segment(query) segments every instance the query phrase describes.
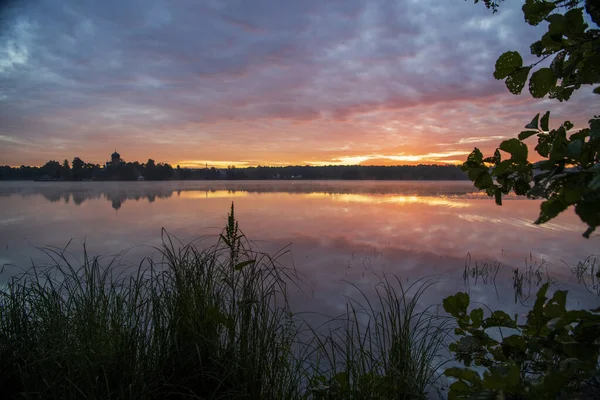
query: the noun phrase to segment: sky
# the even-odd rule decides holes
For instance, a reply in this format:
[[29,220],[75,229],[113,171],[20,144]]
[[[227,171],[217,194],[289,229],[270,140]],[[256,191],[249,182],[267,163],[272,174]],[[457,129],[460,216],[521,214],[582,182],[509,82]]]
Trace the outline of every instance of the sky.
[[512,95],[492,75],[496,58],[505,51],[519,50],[528,64],[536,60],[527,49],[545,30],[545,26],[531,27],[524,22],[519,1],[507,1],[496,14],[469,0],[77,0],[0,0],[0,141],[0,165],[41,165],[52,158],[60,161],[78,156],[87,162],[105,163],[116,148],[125,161],[144,161],[149,158],[182,166],[320,165],[333,164],[391,165],[462,162],[475,145],[490,154],[502,139],[515,137],[536,113],[551,110],[551,123],[557,124],[569,119],[582,129],[598,104],[589,86],[578,91],[569,102],[532,99],[525,88],[521,96]]

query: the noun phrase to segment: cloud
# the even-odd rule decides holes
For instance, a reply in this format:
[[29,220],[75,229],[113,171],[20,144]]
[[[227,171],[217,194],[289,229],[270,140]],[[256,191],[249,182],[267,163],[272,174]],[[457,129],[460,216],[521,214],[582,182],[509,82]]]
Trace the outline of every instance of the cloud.
[[4,142],[13,144],[26,145],[28,144],[26,142],[13,137],[8,136],[0,135],[0,142]]
[[[42,0],[16,3],[7,28],[0,32],[0,135],[34,143],[57,143],[56,158],[79,156],[100,162],[116,146],[131,159],[160,158],[175,163],[187,160],[253,160],[264,163],[316,162],[382,156],[399,163],[438,151],[440,143],[465,152],[473,142],[492,145],[500,138],[512,136],[536,113],[552,107],[554,114],[581,122],[592,110],[588,92],[577,94],[571,102],[560,104],[509,95],[502,83],[491,78],[496,56],[509,49],[528,54],[528,46],[544,29],[524,24],[518,4],[507,2],[497,14],[465,1],[441,2],[434,0],[381,0],[330,2],[315,0],[199,1],[133,0]],[[11,142],[5,156],[10,163],[42,163],[51,151],[43,152]]]
[[492,141],[496,141],[503,140],[507,138],[506,136],[476,136],[478,137],[473,137],[461,138],[458,142],[457,144],[468,144],[485,142]]
[[447,152],[419,154],[411,154],[389,155],[376,154],[348,156],[319,161],[310,161],[306,164],[313,165],[392,165],[400,163],[405,164],[421,163],[425,162],[442,163],[456,163],[456,159],[451,159],[451,157],[464,156],[470,152],[464,151],[449,151]]

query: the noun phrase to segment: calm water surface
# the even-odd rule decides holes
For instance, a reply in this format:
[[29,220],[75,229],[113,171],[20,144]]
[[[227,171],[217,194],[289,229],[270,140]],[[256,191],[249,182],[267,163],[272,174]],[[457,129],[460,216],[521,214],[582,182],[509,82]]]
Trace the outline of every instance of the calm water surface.
[[[538,265],[544,260],[543,273],[559,280],[557,287],[566,287],[572,292],[572,302],[598,302],[598,297],[593,296],[572,278],[569,268],[587,256],[600,253],[600,238],[598,234],[587,240],[580,235],[586,229],[572,210],[543,226],[532,225],[539,211],[539,202],[525,199],[508,198],[502,207],[495,206],[493,199],[474,191],[471,182],[281,181],[239,182],[130,182],[108,183],[0,182],[0,263],[27,267],[32,261],[49,261],[36,247],[49,246],[67,247],[75,254],[81,254],[84,241],[90,254],[109,257],[127,249],[125,260],[135,262],[146,256],[157,256],[151,246],[160,245],[162,227],[185,242],[218,233],[225,223],[230,204],[234,202],[241,229],[264,251],[274,252],[289,245],[290,252],[282,257],[282,263],[293,266],[306,277],[309,290],[296,299],[303,308],[334,312],[343,309],[344,295],[352,295],[353,290],[348,281],[368,291],[381,273],[393,273],[409,284],[422,277],[434,276],[437,283],[426,299],[431,303],[439,302],[442,297],[458,290],[469,290],[474,298],[491,306],[497,303],[506,308],[519,310],[523,305],[514,304],[510,271],[532,261]],[[470,284],[467,288],[462,276],[467,253],[471,256],[471,262],[496,262],[502,265],[496,285]],[[6,268],[0,282],[5,281],[15,268]]]

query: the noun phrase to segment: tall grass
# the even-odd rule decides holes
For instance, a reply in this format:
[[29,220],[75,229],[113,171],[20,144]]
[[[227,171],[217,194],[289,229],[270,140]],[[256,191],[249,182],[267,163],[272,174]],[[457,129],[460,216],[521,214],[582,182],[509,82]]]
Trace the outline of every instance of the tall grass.
[[385,276],[376,287],[376,293],[373,299],[357,288],[361,296],[359,300],[348,299],[347,313],[338,320],[342,324],[325,335],[315,332],[316,347],[319,361],[313,368],[311,381],[316,398],[354,399],[423,399],[427,397],[427,392],[434,388],[438,375],[438,370],[445,361],[439,357],[448,332],[447,321],[429,309],[418,311],[418,305],[424,293],[434,282],[430,280],[418,281],[406,288],[397,276]]
[[579,261],[575,267],[568,267],[571,269],[572,275],[576,277],[578,283],[583,284],[588,291],[597,295],[600,296],[600,258],[596,255],[591,255],[582,261]]
[[[163,232],[162,261],[145,259],[134,270],[125,270],[115,262],[103,267],[100,258],[85,255],[81,264],[75,264],[62,249],[45,249],[53,264],[46,267],[36,266],[12,278],[0,293],[0,392],[4,398],[53,399],[220,399],[228,398],[263,399],[349,398],[422,398],[433,382],[436,368],[435,357],[441,347],[444,329],[425,313],[417,312],[416,305],[427,284],[420,285],[412,298],[399,282],[385,279],[378,287],[375,307],[365,295],[366,308],[350,300],[344,324],[325,335],[311,327],[309,340],[301,340],[299,326],[306,324],[291,313],[286,287],[298,278],[268,255],[255,251],[238,229],[232,209],[227,225],[216,244],[200,249],[196,243],[184,245]],[[346,382],[346,387],[315,388],[313,382]]]

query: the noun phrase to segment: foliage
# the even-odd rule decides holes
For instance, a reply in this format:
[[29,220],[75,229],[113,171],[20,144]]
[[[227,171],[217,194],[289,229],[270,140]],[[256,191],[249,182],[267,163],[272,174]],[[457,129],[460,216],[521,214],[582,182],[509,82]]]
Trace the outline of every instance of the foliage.
[[13,277],[0,290],[0,394],[7,399],[235,399],[313,399],[326,397],[340,399],[421,399],[438,376],[435,361],[446,331],[436,318],[415,309],[421,294],[430,287],[428,282],[404,290],[398,278],[384,281],[377,286],[379,308],[369,302],[365,307],[348,300],[349,313],[316,328],[292,313],[288,303],[287,286],[298,281],[295,272],[280,265],[275,258],[253,251],[249,242],[239,230],[232,206],[225,228],[215,244],[200,250],[195,242],[184,246],[165,233],[161,249],[162,263],[147,260],[134,270],[128,269],[115,258],[108,267],[101,266],[101,258],[85,255],[81,267],[74,267],[74,257],[62,249],[44,249],[52,262],[50,266],[38,265]]
[[[368,166],[364,165],[340,166],[262,166],[238,168],[232,166],[224,170],[219,170],[213,167],[207,168],[191,168],[181,167],[173,169],[169,164],[157,163],[150,173],[147,167],[149,163],[143,164],[137,162],[122,162],[118,168],[104,168],[99,165],[86,164],[82,179],[110,180],[136,180],[140,174],[148,180],[176,179],[181,180],[216,180],[220,179],[235,180],[299,179],[372,180],[461,180],[466,179],[466,174],[454,165],[417,165],[395,166]],[[31,180],[47,174],[52,177],[56,176],[51,173],[49,174],[38,167],[23,166],[16,168],[8,166],[0,166],[0,180]],[[70,172],[65,174],[59,173],[56,177],[65,180],[71,179]]]
[[0,292],[0,388],[3,398],[54,399],[166,399],[199,398],[288,399],[301,397],[301,357],[293,353],[297,331],[288,308],[285,285],[287,272],[266,255],[250,251],[246,242],[236,250],[237,263],[233,269],[230,263],[230,248],[221,242],[199,251],[193,244],[180,247],[166,234],[161,248],[164,264],[149,262],[132,271],[123,272],[121,265],[111,263],[108,268],[102,267],[99,259],[85,256],[80,269],[71,265],[72,256],[59,249],[45,250],[55,264],[48,267],[37,265],[31,270],[12,278]]
[[[547,95],[560,101],[568,100],[573,92],[585,84],[600,84],[600,29],[590,29],[584,18],[584,10],[595,24],[600,23],[600,10],[593,0],[585,0],[585,9],[581,6],[584,1],[564,0],[547,1],[541,0],[526,0],[522,8],[525,19],[528,24],[535,26],[544,21],[548,23],[547,31],[541,38],[530,46],[531,54],[541,59],[535,63],[524,67],[522,57],[518,52],[510,51],[501,55],[496,62],[494,77],[505,81],[508,90],[514,94],[520,94],[529,77],[529,92],[535,98],[542,98]],[[550,66],[539,68],[530,75],[531,71],[543,61],[553,56]],[[594,89],[597,94],[600,90],[600,85]],[[564,14],[559,11],[566,8]]]
[[122,161],[117,165],[110,164],[106,166],[101,166],[98,164],[87,163],[78,157],[74,157],[71,167],[66,159],[61,166],[56,160],[51,160],[41,167],[22,166],[18,168],[13,168],[9,166],[0,166],[0,180],[30,180],[38,178],[49,178],[55,180],[73,180],[77,181],[84,180],[137,180],[139,176],[143,176],[146,180],[166,180],[174,178],[174,171],[170,164],[166,163],[156,163],[150,158],[146,164],[136,162],[126,162]]
[[[492,157],[485,157],[476,147],[462,166],[477,187],[496,199],[497,204],[502,205],[502,195],[512,192],[518,195],[544,199],[536,224],[546,223],[573,204],[577,214],[588,227],[583,236],[588,237],[600,223],[600,117],[596,116],[589,120],[589,126],[574,133],[568,133],[574,126],[568,120],[557,128],[550,131],[548,111],[541,118],[537,115],[516,138],[503,141]],[[514,50],[501,55],[496,62],[494,77],[504,81],[510,93],[520,94],[529,78],[529,93],[535,98],[549,97],[562,101],[568,100],[573,92],[585,84],[600,84],[600,29],[590,29],[584,18],[584,11],[595,24],[600,23],[600,8],[594,0],[583,1],[579,0],[526,0],[522,10],[527,24],[537,25],[544,21],[548,23],[547,32],[537,41],[530,46],[531,54],[541,59],[535,63],[524,66],[522,56]],[[536,134],[538,139],[535,150],[542,161],[529,163],[529,152],[524,140]],[[501,1],[483,0],[486,6],[496,11]],[[552,56],[550,67],[541,67],[530,74],[540,63]],[[500,151],[510,154],[510,158],[503,160]],[[594,93],[600,93],[599,86],[594,89]]]
[[[464,365],[446,369],[444,375],[456,379],[450,386],[449,399],[528,399],[589,398],[600,391],[599,357],[600,351],[600,310],[566,310],[567,291],[557,290],[550,299],[546,296],[549,284],[545,283],[538,292],[536,301],[525,322],[519,323],[517,314],[513,318],[502,311],[493,311],[486,319],[482,308],[469,310],[470,299],[467,293],[458,293],[443,300],[444,309],[458,322],[454,333],[460,338],[449,347],[456,359]],[[461,167],[477,187],[496,199],[498,205],[502,205],[502,196],[513,192],[517,195],[544,199],[536,224],[546,223],[574,204],[577,215],[589,226],[583,235],[588,238],[600,222],[600,116],[589,120],[589,127],[572,133],[573,124],[567,121],[557,128],[550,130],[549,121],[550,111],[540,117],[539,113],[516,138],[503,141],[491,157],[485,157],[476,147]],[[527,24],[537,25],[544,21],[548,23],[547,32],[530,47],[531,53],[541,59],[532,65],[523,66],[523,56],[512,50],[501,55],[496,62],[494,77],[504,81],[510,93],[520,94],[529,78],[529,92],[535,98],[549,97],[562,101],[568,100],[573,92],[583,85],[600,83],[600,30],[588,29],[581,0],[526,0],[522,8]],[[594,24],[600,23],[600,8],[597,1],[585,0],[585,11]],[[529,150],[524,141],[531,136],[537,136],[536,153],[542,160],[534,163],[529,162]],[[501,0],[483,0],[486,6],[496,12]],[[541,67],[529,74],[539,63],[553,56],[549,67]],[[491,327],[498,330],[498,335],[489,334]],[[594,93],[600,93],[600,87],[595,87]]]
[[445,362],[438,358],[448,332],[445,322],[427,310],[417,311],[419,302],[424,292],[429,289],[433,282],[429,280],[418,281],[405,288],[398,277],[390,279],[386,277],[376,287],[375,301],[371,302],[365,293],[360,291],[363,301],[349,300],[348,311],[340,320],[341,326],[324,335],[313,331],[316,342],[316,352],[319,362],[314,366],[310,382],[310,389],[315,399],[345,400],[350,399],[404,399],[409,400],[426,398],[427,390],[433,386],[438,376],[437,369]]
[[[525,323],[519,324],[517,315],[512,317],[502,311],[495,311],[485,318],[483,309],[477,308],[469,311],[470,299],[467,293],[458,293],[443,300],[443,307],[458,322],[454,333],[460,338],[449,346],[456,359],[466,366],[449,368],[443,374],[456,380],[450,386],[449,399],[489,398],[518,399],[556,399],[590,395],[600,389],[598,367],[600,348],[600,309],[590,311],[582,310],[567,311],[566,306],[566,291],[556,291],[551,298],[547,298],[548,282],[538,292],[534,307],[528,314]],[[490,335],[491,328],[498,329],[498,335]],[[483,375],[477,369],[483,369]]]
[[[540,120],[539,113],[518,137],[503,141],[492,157],[484,158],[480,150],[475,148],[462,167],[478,189],[485,190],[489,196],[494,196],[498,205],[502,205],[502,196],[513,192],[518,195],[545,199],[541,206],[541,212],[535,224],[546,223],[573,204],[580,219],[589,226],[583,236],[588,237],[600,223],[600,147],[600,119],[597,117],[589,121],[590,127],[571,133],[572,125],[568,120],[556,129],[549,130],[549,111]],[[537,145],[534,150],[543,158],[540,162],[531,163],[528,159],[528,147],[523,141],[533,135],[537,136]],[[510,156],[503,159],[501,151]]]

